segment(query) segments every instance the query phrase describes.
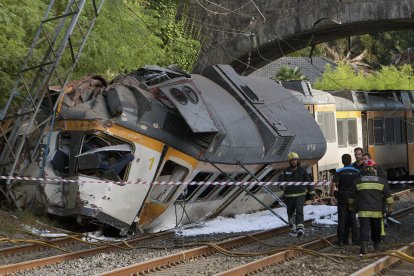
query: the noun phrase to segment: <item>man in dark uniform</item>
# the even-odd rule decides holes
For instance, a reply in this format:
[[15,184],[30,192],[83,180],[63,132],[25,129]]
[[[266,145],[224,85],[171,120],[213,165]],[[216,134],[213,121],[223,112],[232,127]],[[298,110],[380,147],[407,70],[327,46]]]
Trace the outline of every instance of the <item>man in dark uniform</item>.
[[[313,185],[288,185],[284,187],[284,196],[286,200],[287,211],[289,224],[291,231],[289,235],[301,237],[304,233],[304,215],[303,210],[306,194],[309,193],[309,198],[313,199],[315,193]],[[311,179],[309,175],[306,170],[300,167],[299,156],[296,152],[292,152],[288,154],[288,161],[290,165],[289,167],[285,169],[279,177],[279,181],[294,182],[311,182]]]
[[371,239],[374,243],[374,250],[379,250],[381,235],[384,226],[383,221],[383,208],[384,202],[387,206],[387,213],[391,213],[393,209],[393,199],[390,192],[387,180],[379,177],[377,175],[375,164],[372,160],[368,160],[365,164],[362,175],[355,180],[355,187],[353,192],[349,199],[350,208],[357,211],[360,227],[360,241],[361,243],[360,254],[367,254],[368,250],[368,245],[371,234]]
[[[358,243],[358,231],[356,218],[356,214],[349,209],[349,195],[353,192],[354,188],[354,182],[360,175],[360,171],[350,165],[352,160],[351,155],[345,153],[342,157],[343,168],[337,170],[332,182],[330,191],[330,195],[335,197],[337,201],[338,224],[337,231],[338,242],[339,246],[342,246],[349,243],[349,234],[352,229],[352,240],[353,244]],[[336,186],[337,190],[334,190]]]
[[363,154],[363,149],[360,147],[358,147],[354,149],[354,153],[355,159],[356,161],[351,165],[355,168],[361,171],[362,172],[364,167],[364,163],[362,158]]

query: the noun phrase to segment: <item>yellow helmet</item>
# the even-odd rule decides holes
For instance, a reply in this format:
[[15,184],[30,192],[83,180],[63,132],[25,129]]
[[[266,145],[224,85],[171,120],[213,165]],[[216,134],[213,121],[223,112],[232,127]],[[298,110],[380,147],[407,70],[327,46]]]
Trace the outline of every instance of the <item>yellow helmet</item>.
[[289,161],[293,159],[299,159],[299,155],[295,152],[290,152],[288,155],[287,160],[288,158],[288,162]]

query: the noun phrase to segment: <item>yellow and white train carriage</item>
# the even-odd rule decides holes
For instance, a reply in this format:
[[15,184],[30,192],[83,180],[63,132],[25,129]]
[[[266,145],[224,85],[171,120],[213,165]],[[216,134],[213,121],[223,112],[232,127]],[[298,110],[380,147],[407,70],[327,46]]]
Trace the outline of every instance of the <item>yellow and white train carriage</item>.
[[365,125],[365,121],[362,118],[362,110],[357,110],[353,102],[348,99],[337,96],[334,96],[335,101],[336,105],[336,131],[338,139],[338,161],[339,167],[342,166],[341,157],[344,154],[350,154],[353,158],[354,154],[354,149],[357,147],[363,147],[363,122]]
[[337,168],[341,164],[338,160],[338,154],[339,156],[336,128],[337,128],[336,113],[336,105],[334,97],[330,93],[315,89],[313,89],[308,81],[283,81],[282,84],[285,88],[290,89],[290,91],[308,110],[312,115],[322,131],[326,141],[327,146],[327,150],[324,156],[312,167],[312,173],[314,180],[329,180],[330,176],[329,171]]
[[[343,143],[339,143],[339,149],[341,153],[352,153],[353,147],[361,147],[372,156],[372,158],[386,170],[389,178],[397,178],[399,179],[413,175],[413,169],[412,156],[414,152],[410,150],[413,144],[412,126],[412,106],[413,102],[412,91],[372,91],[368,92],[360,91],[345,91],[343,92],[332,92],[335,97],[337,112],[338,135],[342,134],[342,139]],[[344,117],[345,123],[339,123],[342,119],[339,117]],[[341,144],[343,144],[343,151],[341,151]]]
[[[259,210],[274,203],[276,199],[260,186],[247,187],[249,193],[237,186],[124,184],[112,183],[126,181],[194,181],[265,180],[274,179],[278,171],[287,166],[286,157],[291,148],[298,152],[304,166],[313,166],[325,152],[326,143],[319,127],[301,103],[286,90],[272,80],[238,76],[230,66],[218,65],[205,68],[203,75],[189,75],[174,68],[146,67],[117,78],[108,86],[100,89],[99,78],[88,79],[83,83],[75,85],[78,89],[69,90],[62,99],[54,130],[45,140],[50,142],[45,170],[47,178],[60,177],[69,180],[76,180],[76,183],[42,183],[42,197],[49,212],[61,216],[73,216],[85,221],[97,221],[127,231],[134,227],[144,231],[154,231],[171,228],[182,223],[199,222],[219,214],[229,215]],[[41,169],[39,164],[30,168],[26,175],[34,175]]]

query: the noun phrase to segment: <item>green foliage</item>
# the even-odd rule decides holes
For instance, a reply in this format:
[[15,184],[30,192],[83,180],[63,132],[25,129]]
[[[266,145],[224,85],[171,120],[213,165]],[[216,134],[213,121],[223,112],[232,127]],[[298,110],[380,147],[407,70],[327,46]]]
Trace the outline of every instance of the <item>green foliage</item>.
[[14,83],[18,71],[30,45],[33,39],[41,18],[47,6],[43,1],[39,1],[23,0],[21,1],[5,0],[0,1],[0,46],[1,50],[0,59],[0,89],[1,101],[4,102],[5,95],[9,94]]
[[357,71],[348,64],[342,63],[336,69],[332,69],[328,64],[322,78],[313,84],[313,88],[324,90],[342,90],[346,89],[357,90],[363,90],[367,91],[372,90],[414,90],[414,71],[411,65],[405,65],[399,68],[392,66],[382,66],[380,70],[370,74],[366,74]]
[[[198,41],[185,34],[183,21],[175,20],[178,1],[120,0],[107,0],[90,35],[72,78],[80,78],[89,74],[101,74],[110,79],[121,72],[134,70],[147,64],[154,64],[162,66],[176,64],[185,70],[190,70],[197,57],[200,45]],[[39,0],[35,1],[27,0],[16,1],[8,0],[1,0],[0,5],[0,45],[1,49],[0,62],[0,94],[3,101],[7,98],[37,30],[41,19],[50,0]],[[62,60],[62,68],[69,68],[72,59],[68,53]],[[93,12],[88,10],[82,13],[80,21],[87,23],[86,14]],[[57,1],[56,14],[58,9],[64,7],[67,1]],[[41,59],[42,55],[36,53],[34,54]],[[71,39],[76,42],[75,37]],[[79,24],[85,28],[84,24]]]
[[[173,1],[151,1],[150,5],[147,1],[112,0],[108,2],[100,17],[97,25],[92,33],[78,67],[77,76],[81,76],[87,73],[96,73],[110,77],[125,71],[130,71],[148,64],[153,64],[164,66],[176,64],[185,70],[190,70],[197,57],[200,43],[184,34],[184,23],[180,21],[175,21],[175,17],[177,6]],[[156,5],[155,2],[165,2],[166,4],[161,3]]]
[[300,69],[296,66],[293,68],[286,66],[282,66],[273,78],[273,79],[278,80],[290,81],[291,80],[304,80],[307,78],[303,75],[302,74]]

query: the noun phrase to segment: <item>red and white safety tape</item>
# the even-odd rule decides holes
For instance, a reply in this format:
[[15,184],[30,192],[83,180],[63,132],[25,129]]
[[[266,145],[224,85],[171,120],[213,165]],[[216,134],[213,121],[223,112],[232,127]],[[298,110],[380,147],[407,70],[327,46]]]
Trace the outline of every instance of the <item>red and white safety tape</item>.
[[[152,182],[146,181],[121,181],[97,180],[81,180],[83,179],[76,180],[60,178],[41,178],[37,177],[15,176],[0,176],[0,179],[7,180],[34,181],[46,182],[69,183],[80,183],[84,184],[89,183],[112,184],[119,185],[123,186],[128,184],[159,185],[246,185],[277,186],[299,186],[306,185],[323,186],[330,185],[331,181],[302,182],[264,182],[258,181],[240,182],[231,182],[233,181],[225,182],[195,181],[188,181],[184,182],[180,181],[156,181]],[[414,183],[414,181],[389,181],[389,185],[396,184],[409,184]]]

